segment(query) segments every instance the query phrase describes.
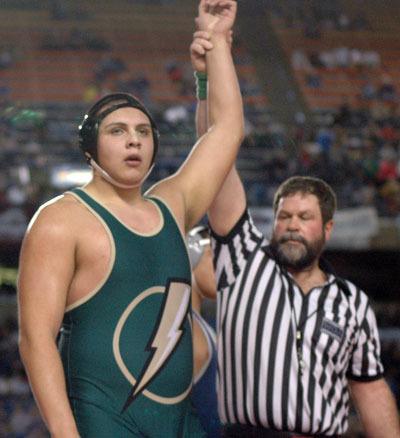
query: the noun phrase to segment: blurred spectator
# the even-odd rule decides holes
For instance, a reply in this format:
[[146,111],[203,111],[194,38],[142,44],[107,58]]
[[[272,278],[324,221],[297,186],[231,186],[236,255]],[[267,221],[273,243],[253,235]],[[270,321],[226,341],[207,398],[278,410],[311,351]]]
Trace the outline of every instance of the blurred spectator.
[[130,93],[134,95],[141,100],[146,107],[151,107],[151,98],[150,81],[144,73],[133,75],[130,71],[126,70],[120,76],[116,83],[116,88],[118,91]]
[[180,96],[184,97],[193,95],[193,74],[190,69],[190,80],[189,80],[187,72],[182,64],[175,60],[171,60],[167,62],[165,68],[166,72],[170,81],[177,89]]
[[386,101],[391,101],[395,100],[397,96],[396,89],[393,83],[393,80],[389,74],[385,73],[384,73],[381,78],[381,84],[378,90],[378,96],[381,100]]
[[98,84],[94,82],[94,83],[88,83],[84,89],[82,99],[85,104],[89,104],[93,103],[99,99],[100,97],[101,89]]
[[11,91],[12,91],[11,87],[5,79],[0,78],[0,110],[5,107],[10,103]]
[[176,60],[172,60],[167,63],[165,67],[169,78],[172,83],[179,83],[182,81],[183,77],[183,72],[182,68]]
[[320,88],[322,84],[322,80],[320,75],[319,75],[317,70],[313,68],[311,68],[306,74],[305,78],[306,80],[306,85],[311,88]]
[[311,66],[310,62],[304,51],[305,50],[297,49],[292,52],[291,58],[291,62],[292,66],[295,70],[306,70],[310,68]]
[[88,13],[83,9],[81,4],[72,2],[66,2],[62,0],[50,0],[50,10],[53,18],[57,20],[76,19],[82,20],[88,18]]
[[380,55],[375,51],[372,50],[362,51],[362,64],[370,68],[376,68],[380,66],[381,62]]
[[188,110],[186,106],[182,104],[183,105],[175,105],[170,107],[165,110],[164,115],[164,120],[169,124],[174,127],[180,124],[183,124],[188,122],[189,118],[189,114]]
[[345,12],[341,12],[338,18],[337,22],[337,26],[338,30],[346,31],[349,30],[350,26],[351,23],[349,18]]
[[352,116],[350,104],[349,105],[348,101],[344,101],[342,105],[339,108],[339,110],[335,118],[335,119],[334,123],[342,127],[346,127],[350,126],[351,122],[351,118]]
[[116,56],[110,51],[103,54],[103,55],[97,63],[94,69],[95,79],[97,83],[101,83],[106,80],[110,78],[110,76],[120,73],[126,70],[126,66],[124,61],[120,58]]
[[325,69],[340,68],[346,69],[354,67],[362,70],[380,66],[380,58],[377,52],[361,50],[357,48],[352,48],[343,46],[340,47],[318,51],[313,51],[309,54],[309,58],[311,65],[317,68],[327,68]]
[[323,127],[318,130],[316,140],[320,147],[321,152],[327,154],[329,154],[333,144],[335,137],[333,130],[327,127]]
[[380,187],[379,191],[380,195],[385,202],[384,206],[384,210],[385,216],[391,217],[395,217],[399,214],[400,210],[400,185],[399,181],[393,179],[389,179]]
[[361,89],[361,98],[369,101],[375,98],[377,94],[377,90],[373,82],[372,81],[367,79],[364,82]]
[[14,61],[13,55],[11,49],[7,48],[3,48],[0,52],[0,69],[5,69],[11,67]]
[[381,182],[385,182],[389,180],[395,180],[399,177],[398,170],[398,161],[396,152],[388,145],[384,145],[386,146],[381,150],[381,159],[378,170],[377,175],[377,179]]

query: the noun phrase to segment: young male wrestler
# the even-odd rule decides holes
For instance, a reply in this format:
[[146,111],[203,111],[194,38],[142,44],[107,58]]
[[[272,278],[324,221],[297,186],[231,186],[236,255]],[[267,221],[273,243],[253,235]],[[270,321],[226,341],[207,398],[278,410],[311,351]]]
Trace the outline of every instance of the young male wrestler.
[[[191,272],[183,236],[203,216],[233,163],[243,135],[242,103],[236,75],[226,37],[235,20],[236,4],[233,0],[200,0],[197,23],[200,29],[210,32],[214,48],[206,55],[209,75],[210,129],[199,141],[177,173],[154,186],[144,197],[141,188],[155,157],[158,142],[155,124],[146,109],[133,96],[117,94],[105,97],[89,111],[80,128],[80,144],[93,168],[93,179],[87,186],[64,194],[41,207],[29,226],[21,251],[19,282],[20,350],[40,410],[53,437],[96,437],[143,436],[156,437],[200,436],[204,433],[190,409],[189,396],[192,379],[192,342],[189,317]],[[59,352],[56,340],[60,332]]]

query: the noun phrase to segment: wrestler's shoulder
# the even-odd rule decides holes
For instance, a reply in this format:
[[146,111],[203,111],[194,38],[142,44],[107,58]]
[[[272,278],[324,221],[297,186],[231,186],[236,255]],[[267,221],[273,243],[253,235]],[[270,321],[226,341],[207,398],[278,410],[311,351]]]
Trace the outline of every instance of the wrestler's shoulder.
[[65,193],[49,200],[40,206],[33,217],[30,226],[40,227],[41,226],[56,228],[66,228],[71,229],[79,225],[88,215],[87,209],[73,196],[67,193]]

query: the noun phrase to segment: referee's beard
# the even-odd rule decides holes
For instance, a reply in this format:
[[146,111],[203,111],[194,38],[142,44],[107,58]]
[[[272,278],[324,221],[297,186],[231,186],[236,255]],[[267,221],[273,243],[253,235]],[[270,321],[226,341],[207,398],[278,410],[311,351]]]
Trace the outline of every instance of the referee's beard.
[[292,232],[286,232],[278,239],[274,232],[270,242],[270,247],[276,261],[285,267],[296,271],[300,271],[309,267],[317,260],[322,252],[325,245],[325,235],[322,231],[320,237],[311,241],[308,241],[296,233]]

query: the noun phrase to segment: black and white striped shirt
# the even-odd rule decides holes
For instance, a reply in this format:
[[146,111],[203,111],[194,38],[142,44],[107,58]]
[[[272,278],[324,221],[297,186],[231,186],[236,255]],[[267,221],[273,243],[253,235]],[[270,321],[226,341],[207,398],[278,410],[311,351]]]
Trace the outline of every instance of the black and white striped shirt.
[[327,282],[304,295],[288,272],[274,261],[268,249],[268,243],[254,225],[249,215],[246,211],[230,233],[224,237],[211,233],[218,290],[218,311],[217,315],[218,341],[218,408],[222,423],[238,423],[300,433],[332,435],[344,433],[347,428],[349,404],[348,379],[369,381],[382,377],[383,369],[380,359],[380,345],[375,317],[365,294],[353,284],[326,271],[328,278]]

